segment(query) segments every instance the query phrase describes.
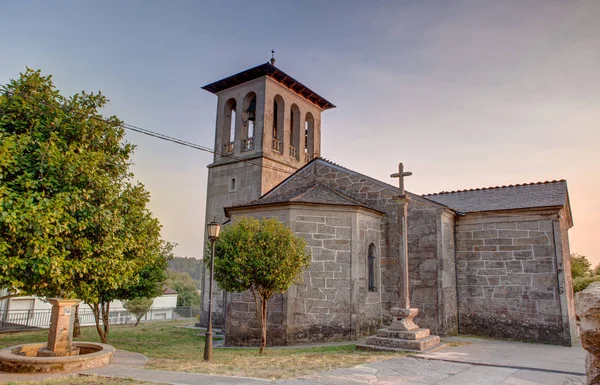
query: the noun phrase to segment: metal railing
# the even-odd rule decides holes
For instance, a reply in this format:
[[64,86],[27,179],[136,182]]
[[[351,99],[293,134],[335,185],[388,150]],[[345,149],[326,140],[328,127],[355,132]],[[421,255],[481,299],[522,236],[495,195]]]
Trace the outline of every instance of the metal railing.
[[[46,309],[44,310],[0,310],[0,332],[28,330],[38,328],[49,328],[52,310]],[[166,307],[162,308],[151,308],[141,321],[142,322],[161,320],[170,320],[179,319],[196,318],[200,313],[199,307]],[[134,315],[130,313],[125,309],[121,308],[117,309],[111,309],[109,315],[109,323],[114,325],[135,323],[136,319]],[[79,308],[79,318],[81,326],[95,325],[95,319],[92,311],[85,305]]]

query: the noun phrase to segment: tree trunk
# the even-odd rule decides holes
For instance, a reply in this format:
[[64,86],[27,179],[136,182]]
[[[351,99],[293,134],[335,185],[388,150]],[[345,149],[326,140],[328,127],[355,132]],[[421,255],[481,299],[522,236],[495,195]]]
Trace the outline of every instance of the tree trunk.
[[80,322],[78,312],[79,308],[79,304],[75,306],[75,311],[73,329],[73,337],[81,337],[81,333]]
[[137,327],[143,317],[144,316],[138,317],[136,315],[136,322],[134,326],[135,327]]
[[101,304],[102,308],[102,317],[104,333],[101,337],[101,342],[103,343],[107,343],[108,341],[109,327],[109,318],[110,302],[106,302]]
[[105,339],[103,330],[100,325],[101,316],[100,313],[100,308],[98,303],[94,303],[89,305],[91,308],[93,312],[95,321],[95,325],[101,341],[104,341]]
[[262,308],[261,315],[261,324],[262,328],[261,335],[261,342],[260,349],[259,353],[263,354],[266,346],[267,330],[267,300],[262,295],[261,297],[261,304]]

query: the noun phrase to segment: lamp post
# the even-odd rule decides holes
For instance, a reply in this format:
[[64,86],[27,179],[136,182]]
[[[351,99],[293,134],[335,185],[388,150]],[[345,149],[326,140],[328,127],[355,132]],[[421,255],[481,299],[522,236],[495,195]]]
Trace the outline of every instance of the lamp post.
[[212,303],[213,287],[214,265],[215,242],[219,236],[221,225],[213,219],[213,221],[207,225],[207,229],[208,237],[211,243],[212,252],[211,253],[210,272],[209,289],[209,293],[208,317],[208,321],[205,341],[204,358],[205,361],[212,361]]

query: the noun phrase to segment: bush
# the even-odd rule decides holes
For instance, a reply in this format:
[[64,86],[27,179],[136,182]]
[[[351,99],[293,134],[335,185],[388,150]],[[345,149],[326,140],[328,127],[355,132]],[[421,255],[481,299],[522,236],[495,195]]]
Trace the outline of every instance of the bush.
[[574,279],[573,282],[573,289],[574,293],[576,293],[585,289],[589,285],[593,282],[600,282],[600,275],[594,275],[596,276],[583,277],[579,277]]

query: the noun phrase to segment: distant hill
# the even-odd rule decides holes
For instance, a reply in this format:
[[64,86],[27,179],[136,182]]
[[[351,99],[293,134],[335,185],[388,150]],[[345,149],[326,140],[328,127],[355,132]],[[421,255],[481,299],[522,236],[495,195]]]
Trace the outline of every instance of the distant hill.
[[196,281],[201,281],[201,274],[202,270],[203,260],[190,257],[174,257],[169,263],[169,268],[182,273],[187,273]]

